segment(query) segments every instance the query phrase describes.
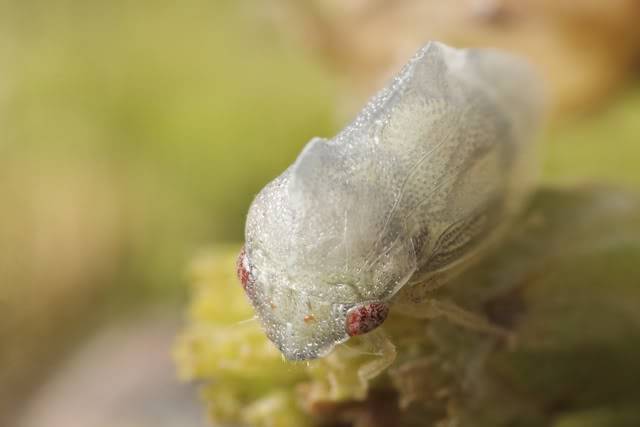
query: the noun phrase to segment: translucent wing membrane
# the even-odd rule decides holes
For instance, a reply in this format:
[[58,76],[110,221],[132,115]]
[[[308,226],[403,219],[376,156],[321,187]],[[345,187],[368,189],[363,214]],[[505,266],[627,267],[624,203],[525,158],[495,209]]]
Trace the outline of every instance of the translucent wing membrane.
[[[484,56],[471,51],[459,51],[433,42],[419,52],[388,88],[372,99],[355,121],[333,140],[313,139],[293,165],[288,189],[297,215],[297,222],[292,235],[299,247],[295,253],[307,253],[309,263],[322,263],[325,267],[309,265],[327,271],[326,265],[334,268],[336,273],[361,277],[365,274],[380,276],[375,269],[390,269],[377,263],[387,252],[402,253],[402,259],[395,259],[401,269],[416,269],[428,259],[427,235],[437,238],[454,221],[473,222],[473,217],[484,213],[486,200],[497,200],[504,191],[520,142],[514,133],[514,113],[529,117],[526,111],[507,112],[506,105],[512,104],[514,80],[505,78],[497,85],[490,84],[494,78],[521,72],[519,64],[511,58],[512,69],[505,69],[503,55],[491,52]],[[366,282],[368,296],[379,298],[388,296],[403,274],[398,273],[395,284]],[[501,72],[500,76],[494,75],[495,67]]]

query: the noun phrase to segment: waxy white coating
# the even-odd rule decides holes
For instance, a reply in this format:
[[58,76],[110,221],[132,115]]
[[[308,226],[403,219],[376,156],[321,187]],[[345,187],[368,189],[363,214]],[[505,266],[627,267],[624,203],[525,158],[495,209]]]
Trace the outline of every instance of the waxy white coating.
[[292,166],[263,189],[252,203],[246,223],[245,263],[250,277],[246,289],[267,335],[289,360],[318,358],[349,337],[344,327],[348,309],[369,302],[391,303],[394,296],[402,288],[458,265],[494,237],[519,209],[531,185],[532,141],[539,119],[539,87],[527,63],[497,50],[479,49],[458,50],[433,41],[421,49],[392,82],[368,103],[358,117],[332,140],[312,138]]

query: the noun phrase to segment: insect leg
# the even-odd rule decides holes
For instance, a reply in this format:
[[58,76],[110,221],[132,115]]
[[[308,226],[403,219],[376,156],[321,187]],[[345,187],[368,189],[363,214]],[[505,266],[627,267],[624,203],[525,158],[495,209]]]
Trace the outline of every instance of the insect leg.
[[358,368],[358,378],[362,384],[368,384],[370,380],[377,376],[392,364],[396,357],[396,350],[395,346],[382,329],[377,329],[368,334],[362,336],[360,339],[363,340],[366,346],[371,348],[371,352],[377,354],[379,357],[364,364]]
[[483,316],[463,308],[451,302],[435,299],[430,299],[416,304],[407,304],[402,306],[402,314],[411,317],[423,319],[430,319],[443,318],[452,323],[470,330],[489,334],[506,339],[510,343],[514,342],[515,336],[513,332],[492,323]]

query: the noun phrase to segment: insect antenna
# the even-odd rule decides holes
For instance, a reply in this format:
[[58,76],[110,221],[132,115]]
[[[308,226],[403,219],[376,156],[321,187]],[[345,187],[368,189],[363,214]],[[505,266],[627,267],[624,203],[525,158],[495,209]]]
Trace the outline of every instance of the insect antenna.
[[232,326],[239,326],[254,322],[258,321],[258,317],[255,315],[251,317],[250,318],[238,321],[232,324]]

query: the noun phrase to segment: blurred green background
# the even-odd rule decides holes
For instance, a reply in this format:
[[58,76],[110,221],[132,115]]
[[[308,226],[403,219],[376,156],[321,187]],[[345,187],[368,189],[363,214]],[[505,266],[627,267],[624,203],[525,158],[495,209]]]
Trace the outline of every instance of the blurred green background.
[[221,241],[240,241],[247,204],[262,185],[281,171],[310,137],[331,132],[333,87],[330,78],[303,52],[282,39],[251,5],[231,1],[156,2],[15,1],[0,5],[0,262],[0,417],[26,396],[77,339],[85,336],[98,322],[136,310],[141,303],[184,301],[184,272],[191,257],[202,247]]
[[546,183],[609,182],[640,189],[640,84],[638,80],[638,5],[624,0],[572,10],[565,2],[488,2],[484,9],[465,1],[455,6],[437,2],[356,2],[346,7],[335,1],[155,1],[1,1],[0,7],[0,424],[29,409],[25,403],[99,326],[120,318],[133,318],[146,307],[160,305],[180,308],[186,299],[184,273],[191,258],[208,245],[240,241],[247,206],[260,188],[284,169],[312,136],[330,136],[348,121],[366,98],[426,40],[436,38],[458,45],[497,45],[529,56],[550,84],[550,130],[544,135],[543,178]]

